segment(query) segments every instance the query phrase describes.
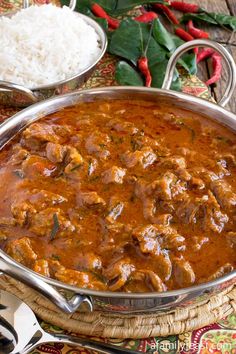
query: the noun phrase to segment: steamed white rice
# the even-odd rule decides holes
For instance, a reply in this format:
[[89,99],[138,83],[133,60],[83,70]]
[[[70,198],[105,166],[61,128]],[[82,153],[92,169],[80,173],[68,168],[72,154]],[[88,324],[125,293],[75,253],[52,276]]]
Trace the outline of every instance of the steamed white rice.
[[98,57],[101,50],[98,43],[99,37],[95,30],[67,7],[60,8],[49,4],[50,5],[32,6],[19,12],[11,18],[4,17],[0,18],[0,80],[4,80],[20,84],[30,88],[49,84],[66,79],[80,72],[94,62]]

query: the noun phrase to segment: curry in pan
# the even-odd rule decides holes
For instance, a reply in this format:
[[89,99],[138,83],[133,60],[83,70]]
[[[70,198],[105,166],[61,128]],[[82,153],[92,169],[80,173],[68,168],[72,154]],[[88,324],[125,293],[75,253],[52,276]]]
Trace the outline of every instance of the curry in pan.
[[186,287],[214,279],[236,269],[236,138],[232,131],[208,119],[187,111],[143,101],[114,100],[83,103],[52,114],[29,126],[0,152],[1,167],[0,172],[0,237],[1,247],[16,260],[39,273],[79,287],[102,290],[133,292],[162,291]]

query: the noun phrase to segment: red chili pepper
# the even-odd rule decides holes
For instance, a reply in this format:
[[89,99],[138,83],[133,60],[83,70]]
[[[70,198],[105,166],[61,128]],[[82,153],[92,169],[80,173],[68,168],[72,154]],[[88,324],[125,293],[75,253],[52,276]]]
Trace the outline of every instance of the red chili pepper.
[[218,53],[214,53],[212,56],[212,61],[213,73],[211,78],[204,84],[209,85],[210,85],[216,82],[220,79],[222,71],[222,58]]
[[152,79],[150,71],[148,65],[148,60],[146,56],[143,56],[138,59],[138,67],[140,71],[143,75],[145,78],[145,85],[146,87],[150,87],[151,85]]
[[214,52],[214,50],[210,48],[206,48],[202,50],[198,53],[197,58],[197,63],[198,63],[212,56]]
[[190,4],[185,2],[175,1],[171,1],[170,4],[171,7],[176,10],[186,13],[197,13],[201,10],[200,9],[199,5],[195,4]]
[[[194,40],[194,37],[183,29],[179,27],[175,28],[175,34],[183,40],[188,42],[189,41]],[[198,53],[198,48],[195,48],[193,49],[195,54],[197,55]]]
[[189,34],[190,34],[195,38],[200,39],[205,38],[209,38],[209,34],[206,32],[202,30],[195,27],[194,26],[192,19],[191,21],[190,19],[187,25],[187,27]]
[[119,21],[110,17],[106,12],[99,4],[95,3],[91,6],[91,8],[92,12],[98,17],[103,18],[107,20],[108,24],[111,28],[116,29],[119,27],[120,23]]
[[142,22],[147,23],[152,21],[156,18],[158,18],[158,16],[155,12],[149,11],[151,12],[147,12],[133,19],[140,22]]
[[194,40],[194,37],[183,29],[179,27],[175,28],[175,34],[179,37],[185,41],[189,41]]
[[176,17],[174,13],[166,6],[162,4],[153,4],[153,6],[155,9],[163,11],[165,14],[173,24],[178,25],[179,25],[179,21]]

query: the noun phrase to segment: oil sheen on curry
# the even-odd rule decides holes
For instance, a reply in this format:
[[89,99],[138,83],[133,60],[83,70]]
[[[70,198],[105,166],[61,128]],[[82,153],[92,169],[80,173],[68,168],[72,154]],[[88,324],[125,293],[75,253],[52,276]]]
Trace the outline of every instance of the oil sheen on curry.
[[164,291],[186,287],[220,277],[236,268],[236,141],[235,134],[228,129],[208,119],[187,111],[155,103],[142,101],[115,100],[83,103],[52,114],[29,126],[0,153],[1,168],[0,173],[0,246],[12,257],[26,266],[41,274],[78,287],[101,290],[133,292]]

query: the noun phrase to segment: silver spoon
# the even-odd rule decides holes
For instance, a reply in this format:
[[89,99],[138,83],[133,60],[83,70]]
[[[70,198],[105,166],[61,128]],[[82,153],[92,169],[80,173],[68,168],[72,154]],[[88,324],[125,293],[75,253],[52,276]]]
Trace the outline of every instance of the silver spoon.
[[44,331],[39,324],[37,319],[30,307],[18,298],[10,293],[0,290],[0,354],[26,354],[39,345],[43,343],[54,342],[61,342],[78,346],[83,348],[97,351],[104,354],[117,354],[121,353],[132,354],[140,354],[140,352],[127,349],[100,342],[84,339],[80,339],[76,337],[67,335],[57,334],[50,334]]

